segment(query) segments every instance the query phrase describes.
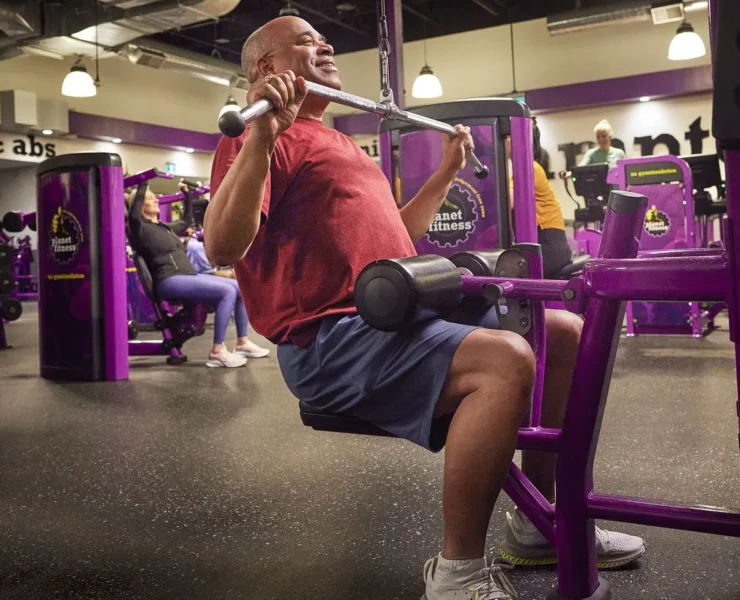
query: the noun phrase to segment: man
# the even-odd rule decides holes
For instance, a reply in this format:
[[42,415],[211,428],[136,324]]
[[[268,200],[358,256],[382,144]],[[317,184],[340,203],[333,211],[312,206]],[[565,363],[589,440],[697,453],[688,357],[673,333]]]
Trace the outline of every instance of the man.
[[608,121],[604,119],[595,125],[594,132],[598,145],[586,152],[579,164],[581,166],[606,163],[610,170],[617,167],[618,161],[625,158],[625,154],[623,150],[612,146],[613,132],[612,127]]
[[[468,128],[457,125],[454,140],[442,135],[443,162],[413,200],[399,211],[383,173],[352,140],[321,123],[328,101],[306,94],[306,79],[339,90],[341,85],[331,46],[306,22],[293,16],[273,20],[250,36],[244,47],[242,65],[251,84],[248,102],[267,97],[277,109],[254,122],[241,139],[221,139],[212,168],[212,197],[205,219],[207,253],[218,264],[233,264],[254,326],[278,345],[279,363],[289,389],[301,400],[333,412],[354,415],[431,450],[440,451],[446,437],[444,476],[444,539],[440,555],[426,562],[424,573],[427,600],[486,600],[510,598],[499,566],[488,566],[484,556],[486,532],[492,511],[514,453],[518,426],[527,410],[534,378],[534,358],[528,343],[513,333],[480,326],[497,327],[494,311],[470,325],[434,320],[403,332],[385,333],[370,329],[355,312],[352,288],[361,269],[376,259],[414,256],[414,242],[424,235],[445,198],[454,177],[465,164],[465,151],[473,147]],[[548,313],[548,373],[542,425],[558,427],[562,420],[580,333],[580,319],[565,312]],[[554,562],[555,552],[517,510],[507,526],[506,552],[510,557]],[[634,560],[645,550],[642,540],[619,534],[598,533],[600,563]],[[554,498],[554,457],[525,452],[523,468],[534,484],[553,502]]]

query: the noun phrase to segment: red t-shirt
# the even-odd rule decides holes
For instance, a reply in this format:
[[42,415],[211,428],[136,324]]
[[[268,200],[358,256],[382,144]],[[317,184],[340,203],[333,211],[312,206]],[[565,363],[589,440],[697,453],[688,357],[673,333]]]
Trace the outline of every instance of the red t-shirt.
[[[273,154],[262,206],[262,224],[246,256],[234,266],[247,313],[254,329],[274,343],[291,342],[299,346],[306,346],[316,334],[320,320],[328,315],[356,313],[353,296],[354,285],[361,270],[376,259],[412,257],[416,252],[395,203],[388,180],[376,163],[348,137],[316,120],[299,119],[279,137]],[[212,168],[211,193],[215,193],[243,145],[245,133],[241,138],[222,138],[216,151]]]

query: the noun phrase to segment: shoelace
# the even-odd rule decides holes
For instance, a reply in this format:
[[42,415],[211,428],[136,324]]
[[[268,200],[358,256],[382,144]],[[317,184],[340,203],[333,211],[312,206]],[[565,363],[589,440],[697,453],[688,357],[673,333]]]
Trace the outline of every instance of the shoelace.
[[[515,567],[500,561],[495,558],[491,565],[484,570],[487,571],[487,580],[468,589],[477,593],[476,600],[494,600],[501,599],[499,589],[512,598],[518,598],[517,594],[513,586],[503,572],[504,569],[511,570]],[[491,590],[490,588],[484,591],[484,589],[492,585],[497,589]]]

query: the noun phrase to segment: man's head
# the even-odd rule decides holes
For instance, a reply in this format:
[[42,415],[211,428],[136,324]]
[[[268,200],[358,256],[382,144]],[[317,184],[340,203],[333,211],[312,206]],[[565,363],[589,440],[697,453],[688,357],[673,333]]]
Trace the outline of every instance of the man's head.
[[594,131],[600,149],[604,151],[608,151],[610,147],[613,136],[613,129],[607,120],[602,120],[595,126]]
[[306,21],[297,17],[289,16],[276,18],[254,32],[245,42],[242,52],[242,70],[251,84],[269,74],[291,70],[298,76],[303,76],[306,80],[336,89],[341,89],[341,82],[333,59],[334,51],[331,45]]

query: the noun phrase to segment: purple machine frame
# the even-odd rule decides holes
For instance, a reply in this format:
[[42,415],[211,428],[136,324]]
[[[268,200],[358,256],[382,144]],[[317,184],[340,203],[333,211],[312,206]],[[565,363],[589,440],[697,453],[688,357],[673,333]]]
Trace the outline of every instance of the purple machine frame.
[[[505,98],[487,98],[424,106],[413,111],[417,114],[451,124],[461,123],[470,126],[478,157],[489,169],[489,176],[482,180],[475,178],[471,168],[467,167],[458,174],[443,206],[429,231],[415,246],[420,254],[432,253],[447,256],[466,250],[491,250],[510,247],[514,237],[518,243],[537,242],[536,214],[524,199],[533,194],[533,161],[513,160],[514,194],[516,207],[515,223],[511,223],[508,199],[509,179],[506,163],[506,138],[510,136],[513,156],[532,157],[532,124],[528,108],[516,100]],[[410,201],[438,166],[441,156],[440,133],[420,129],[406,123],[387,120],[381,123],[379,140],[381,168],[390,182],[399,207]]]
[[[740,514],[718,507],[673,505],[669,502],[603,494],[594,489],[593,466],[626,301],[702,301],[728,304],[730,316],[730,339],[735,343],[736,369],[740,374],[740,262],[740,107],[734,95],[740,76],[737,72],[738,51],[734,43],[740,33],[740,6],[733,0],[710,0],[712,41],[726,52],[725,63],[721,62],[724,87],[715,89],[714,135],[725,151],[728,218],[724,221],[726,248],[713,249],[687,248],[638,253],[647,202],[646,196],[622,191],[612,193],[597,257],[585,266],[582,276],[568,281],[463,277],[463,294],[484,295],[486,287],[494,283],[505,297],[530,299],[539,303],[561,299],[567,310],[586,315],[563,430],[539,427],[541,396],[535,392],[529,425],[520,429],[518,448],[556,452],[558,456],[556,479],[558,502],[553,508],[513,463],[504,489],[548,540],[556,544],[558,556],[558,585],[549,600],[606,600],[612,597],[608,582],[598,576],[594,519],[603,519],[736,537],[740,537]],[[533,313],[533,329],[545,329],[541,313]],[[538,272],[536,259],[525,251],[532,275]],[[736,410],[740,432],[740,382],[738,378]],[[716,36],[717,22],[722,29]]]
[[59,156],[43,161],[38,170],[37,228],[39,253],[39,325],[41,374],[44,378],[74,380],[119,380],[128,378],[127,332],[125,315],[126,307],[126,281],[120,275],[125,269],[125,245],[123,183],[120,156],[103,153],[80,153]]

